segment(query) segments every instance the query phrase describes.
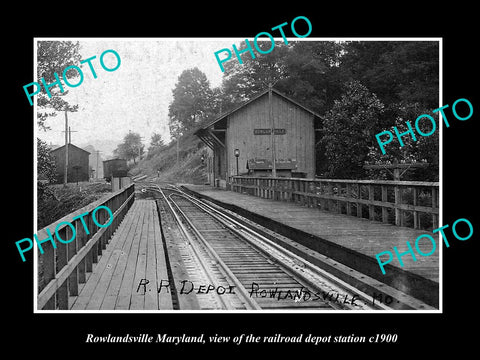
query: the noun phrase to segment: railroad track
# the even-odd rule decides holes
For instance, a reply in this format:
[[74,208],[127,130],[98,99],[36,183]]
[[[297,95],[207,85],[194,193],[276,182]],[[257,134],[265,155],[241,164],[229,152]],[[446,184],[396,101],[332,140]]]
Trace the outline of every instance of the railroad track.
[[162,188],[154,184],[144,184],[145,188],[162,194],[160,199],[183,234],[184,240],[178,243],[178,249],[189,274],[189,280],[176,285],[175,294],[177,298],[195,291],[201,309],[254,310],[366,310],[391,309],[384,304],[380,303],[372,304],[370,296],[354,288],[264,237],[260,233],[238,221],[238,215],[227,212],[213,205],[193,197],[176,187],[168,186]]

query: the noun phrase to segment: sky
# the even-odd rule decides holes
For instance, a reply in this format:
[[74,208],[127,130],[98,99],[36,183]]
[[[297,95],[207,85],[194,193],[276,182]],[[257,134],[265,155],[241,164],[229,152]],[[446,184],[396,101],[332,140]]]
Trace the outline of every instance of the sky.
[[[60,40],[80,41],[81,60],[96,56],[92,63],[97,75],[95,80],[86,62],[82,67],[85,79],[77,88],[64,87],[70,92],[64,98],[72,105],[79,104],[78,112],[68,113],[68,119],[72,132],[72,143],[80,146],[107,140],[122,142],[123,137],[130,131],[140,133],[147,148],[153,133],[160,133],[167,144],[170,140],[168,125],[168,107],[172,99],[172,91],[182,70],[197,67],[206,74],[212,88],[221,85],[222,73],[213,53],[223,48],[231,48],[236,39],[227,39],[197,38],[193,39],[171,38],[143,39],[138,38],[114,39],[65,39]],[[65,117],[63,112],[54,117],[49,117],[46,124],[52,129],[46,132],[37,129],[36,136],[50,144],[64,144]],[[115,50],[121,58],[121,64],[117,70],[110,72],[105,71],[100,64],[100,54],[109,49]],[[111,53],[106,53],[104,59],[106,67],[114,68],[116,64],[115,56]],[[107,157],[112,149],[100,149]]]

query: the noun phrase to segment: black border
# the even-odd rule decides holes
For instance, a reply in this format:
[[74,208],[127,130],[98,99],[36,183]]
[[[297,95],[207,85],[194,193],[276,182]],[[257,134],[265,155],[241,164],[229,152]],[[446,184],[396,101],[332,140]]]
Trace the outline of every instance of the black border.
[[[135,353],[153,351],[160,356],[172,351],[192,350],[199,353],[206,349],[216,356],[227,356],[241,352],[254,356],[260,348],[267,348],[267,357],[288,347],[301,357],[312,351],[318,354],[328,351],[338,352],[344,346],[357,351],[356,355],[379,356],[398,351],[406,356],[423,352],[431,355],[433,350],[461,345],[462,351],[474,344],[474,330],[467,326],[476,311],[475,278],[475,259],[478,248],[479,221],[472,205],[478,197],[476,167],[477,162],[474,148],[479,111],[478,91],[473,91],[478,72],[474,63],[476,47],[474,9],[472,5],[456,3],[449,8],[431,7],[424,10],[404,2],[383,6],[338,4],[327,8],[321,3],[310,5],[290,3],[275,3],[260,9],[258,4],[249,5],[243,2],[201,6],[197,10],[185,2],[177,9],[168,4],[142,5],[120,3],[112,4],[104,11],[90,4],[72,7],[46,4],[41,8],[18,11],[8,28],[2,29],[7,38],[8,54],[3,56],[7,78],[4,108],[8,111],[4,124],[19,142],[6,141],[3,182],[8,211],[4,227],[7,231],[3,249],[6,266],[4,280],[5,317],[11,314],[13,321],[8,321],[5,342],[9,348],[20,350],[25,343],[37,352],[49,352],[51,346],[72,349],[74,353],[94,354],[99,349],[115,352],[134,348]],[[474,106],[474,116],[466,122],[452,121],[451,127],[443,131],[443,201],[444,224],[451,224],[458,218],[468,218],[474,225],[474,236],[466,242],[451,241],[451,248],[443,248],[444,314],[168,314],[33,314],[33,257],[22,263],[14,242],[33,233],[32,122],[33,110],[26,101],[22,86],[33,80],[33,37],[210,37],[251,36],[301,15],[308,17],[313,25],[312,37],[443,37],[443,104],[452,104],[457,98],[468,98]],[[127,335],[167,333],[173,335],[215,334],[233,336],[242,333],[270,336],[279,333],[286,335],[345,335],[354,334],[368,337],[377,333],[398,333],[399,340],[394,344],[353,344],[303,345],[299,346],[276,344],[180,346],[156,344],[84,344],[88,333],[99,335]]]

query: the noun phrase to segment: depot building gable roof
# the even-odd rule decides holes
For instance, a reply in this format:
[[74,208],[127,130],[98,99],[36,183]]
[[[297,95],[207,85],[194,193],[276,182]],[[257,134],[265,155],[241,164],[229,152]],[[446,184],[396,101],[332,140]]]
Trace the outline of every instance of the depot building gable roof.
[[[79,147],[74,145],[71,143],[70,143],[68,144],[69,148],[73,148],[79,150],[80,150],[88,154],[90,154],[91,153]],[[63,145],[49,151],[51,152],[55,152],[60,151],[65,149],[65,145]]]
[[[205,130],[221,121],[237,111],[247,106],[251,103],[265,95],[268,94],[268,88],[254,97],[235,108],[229,111],[222,114],[214,120],[206,124],[199,129],[195,133]],[[320,120],[321,116],[313,111],[300,104],[294,100],[288,97],[277,90],[272,88],[272,94],[275,94],[280,97],[311,114]]]

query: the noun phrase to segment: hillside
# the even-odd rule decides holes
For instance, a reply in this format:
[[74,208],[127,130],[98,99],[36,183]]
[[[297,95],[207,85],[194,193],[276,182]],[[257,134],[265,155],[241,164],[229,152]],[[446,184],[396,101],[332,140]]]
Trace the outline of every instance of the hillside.
[[129,171],[133,175],[147,175],[157,178],[157,170],[160,171],[159,181],[178,183],[186,183],[201,184],[205,183],[207,179],[206,172],[206,165],[202,164],[201,157],[203,153],[206,157],[207,151],[206,145],[197,137],[191,133],[185,135],[180,139],[179,146],[179,160],[177,165],[177,143],[172,141],[169,145],[155,153],[150,153]]

